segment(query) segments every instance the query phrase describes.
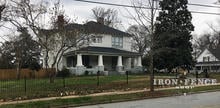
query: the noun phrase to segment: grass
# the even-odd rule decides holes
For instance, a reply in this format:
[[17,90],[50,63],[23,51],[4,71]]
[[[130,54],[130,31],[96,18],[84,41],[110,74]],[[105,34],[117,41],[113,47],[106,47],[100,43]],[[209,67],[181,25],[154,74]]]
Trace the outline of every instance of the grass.
[[25,80],[23,79],[19,80],[1,81],[0,82],[0,99],[3,99],[3,101],[12,100],[27,99],[45,97],[56,96],[60,96],[61,91],[66,93],[63,95],[67,95],[80,94],[78,95],[85,94],[96,93],[104,91],[119,90],[125,90],[129,88],[139,89],[142,88],[146,88],[148,84],[148,76],[144,75],[135,75],[129,76],[129,84],[126,83],[126,76],[124,75],[120,75],[118,76],[100,76],[100,84],[101,85],[97,86],[97,77],[95,76],[74,77],[65,78],[65,88],[64,86],[63,79],[61,78],[56,78],[54,83],[49,83],[49,79],[27,79],[26,82],[26,93],[25,90]]
[[[152,98],[168,96],[181,95],[183,92],[180,90],[176,89],[172,89],[170,90],[166,90],[156,91],[153,93],[147,92],[133,93],[129,94],[113,95],[101,96],[91,97],[87,96],[83,97],[66,99],[59,99],[46,101],[42,101],[25,103],[16,104],[4,105],[0,106],[0,108],[39,108],[62,107],[62,108],[66,106],[76,106],[92,104],[104,103],[117,102],[131,100],[141,99]],[[189,91],[195,93],[208,90],[219,90],[220,88],[219,86],[210,86],[206,87],[197,87]]]
[[88,97],[84,97],[68,99],[60,99],[45,101],[34,102],[18,104],[6,105],[0,106],[0,108],[33,108],[46,108],[53,107],[68,106],[75,106],[89,104],[102,103],[106,103],[118,101],[128,100],[140,98],[146,98],[146,96],[150,98],[151,97],[158,97],[158,94],[163,95],[167,94],[169,92],[167,91],[163,92],[157,91],[154,93],[155,95],[150,94],[149,92],[141,93],[124,94],[120,95],[112,95],[104,96]]
[[216,80],[220,82],[220,73],[211,73],[209,74],[210,78],[218,79]]
[[[61,96],[61,92],[64,96],[67,95],[81,95],[97,93],[104,92],[117,91],[138,90],[142,89],[149,88],[149,75],[129,75],[129,82],[127,85],[126,76],[124,75],[119,75],[117,76],[100,76],[100,84],[101,85],[97,86],[97,77],[95,76],[86,76],[78,77],[74,76],[74,77],[65,78],[65,88],[64,86],[63,79],[61,78],[56,78],[54,83],[50,83],[48,78],[42,79],[27,79],[26,82],[26,93],[25,90],[25,81],[24,79],[18,80],[0,81],[0,101],[22,100],[46,97]],[[155,78],[167,78],[174,77],[173,75],[165,74],[156,74]],[[220,81],[220,74],[212,73],[211,75],[210,73],[210,78],[214,78]],[[206,90],[219,89],[220,89],[219,85],[218,87],[212,86],[210,86],[205,88]],[[191,90],[189,92],[199,89],[201,89],[199,87]],[[204,88],[201,88],[202,89],[204,90]]]

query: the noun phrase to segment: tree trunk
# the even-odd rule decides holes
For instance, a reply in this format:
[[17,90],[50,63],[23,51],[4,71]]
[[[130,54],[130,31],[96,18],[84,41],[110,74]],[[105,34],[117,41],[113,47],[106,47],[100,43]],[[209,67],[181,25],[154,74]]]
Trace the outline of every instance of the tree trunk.
[[20,65],[19,60],[16,64],[16,73],[17,71],[16,75],[18,81],[20,78]]
[[[50,79],[50,83],[54,83],[55,76],[56,74],[55,73],[57,72],[50,71],[50,75],[49,73]],[[51,66],[53,70],[55,68],[55,64],[51,64],[53,65]]]
[[[150,70],[150,90],[152,92],[154,91],[154,70],[153,70],[153,54],[152,54],[152,51],[150,51],[150,66],[149,67],[150,69],[149,69]],[[152,49],[151,49],[152,50]]]
[[56,66],[58,72],[59,71],[59,67],[58,67],[60,62],[64,52],[63,50],[61,54],[58,58]]
[[[48,54],[48,50],[46,50],[46,57],[45,61],[46,73],[48,73],[48,66],[49,68],[48,62],[49,58]],[[50,71],[49,73],[50,83],[54,83],[53,72]]]
[[150,40],[151,38],[150,49],[150,67],[149,65],[150,71],[150,91],[153,92],[154,90],[154,84],[153,86],[154,82],[154,73],[153,58],[153,52],[154,54],[153,49],[154,39],[153,41],[154,35],[154,0],[150,1],[152,2],[151,6],[152,4],[151,9],[151,35]]

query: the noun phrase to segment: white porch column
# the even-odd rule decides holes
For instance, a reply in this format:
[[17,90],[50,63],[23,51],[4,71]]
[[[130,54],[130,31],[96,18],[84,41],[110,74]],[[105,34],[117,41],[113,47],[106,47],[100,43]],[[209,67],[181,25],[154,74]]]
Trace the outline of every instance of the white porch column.
[[104,66],[103,63],[103,55],[99,55],[98,58],[98,66]]
[[137,58],[134,58],[134,66],[137,66],[137,62],[138,62]]
[[139,57],[135,57],[134,60],[134,68],[132,69],[132,73],[139,73],[143,72],[142,61],[141,56],[137,56]]
[[142,60],[140,55],[137,59],[137,66],[142,66]]
[[123,71],[122,56],[118,56],[117,66],[116,67],[116,71],[120,73],[118,74],[125,74],[125,71]]
[[81,54],[77,54],[77,59],[76,70],[75,75],[84,75],[85,73],[85,69],[86,69],[83,64],[82,61],[82,55]]
[[131,58],[126,58],[124,64],[126,65],[124,65],[126,70],[130,70],[131,68]]
[[77,62],[76,66],[83,66],[82,61],[82,55],[81,54],[77,54]]
[[[103,58],[103,55],[98,55],[98,71],[104,72]],[[108,75],[108,73],[104,73],[104,75]]]
[[122,63],[122,56],[118,56],[117,66],[123,66]]

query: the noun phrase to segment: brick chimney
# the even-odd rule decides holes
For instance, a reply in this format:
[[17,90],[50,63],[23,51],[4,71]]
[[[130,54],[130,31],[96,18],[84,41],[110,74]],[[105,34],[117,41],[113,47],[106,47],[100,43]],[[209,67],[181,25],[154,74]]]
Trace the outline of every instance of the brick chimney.
[[59,15],[57,21],[58,30],[59,29],[63,29],[65,20],[64,21],[64,16],[63,15]]
[[105,25],[104,24],[104,18],[103,17],[99,17],[97,20],[97,23]]

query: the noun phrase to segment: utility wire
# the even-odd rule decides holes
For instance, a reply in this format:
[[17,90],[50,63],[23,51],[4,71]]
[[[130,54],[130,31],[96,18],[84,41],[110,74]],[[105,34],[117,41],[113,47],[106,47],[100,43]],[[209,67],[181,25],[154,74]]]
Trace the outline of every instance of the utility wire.
[[2,37],[4,36],[0,36],[0,39],[1,37],[4,41],[8,41],[4,38]]
[[199,4],[192,3],[188,3],[188,5],[196,6],[205,7],[216,8],[220,8],[220,6],[209,5]]
[[[134,8],[140,8],[147,9],[151,9],[153,8],[147,7],[138,6],[126,5],[112,3],[102,2],[93,1],[83,0],[73,0],[75,1],[84,2],[88,3],[101,4],[115,6],[125,7]],[[204,14],[213,15],[220,15],[220,13],[216,13],[206,12],[193,11],[189,11],[192,13]],[[198,6],[207,7],[211,7],[220,8],[219,6],[204,5],[202,4],[187,4],[190,5]],[[154,9],[160,10],[162,9],[155,8]]]

